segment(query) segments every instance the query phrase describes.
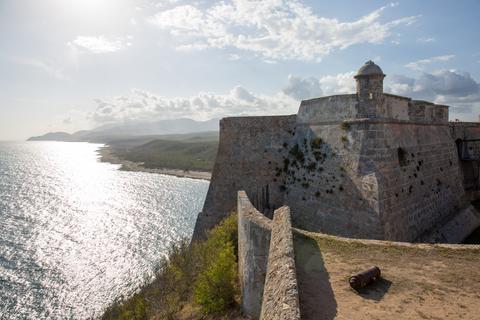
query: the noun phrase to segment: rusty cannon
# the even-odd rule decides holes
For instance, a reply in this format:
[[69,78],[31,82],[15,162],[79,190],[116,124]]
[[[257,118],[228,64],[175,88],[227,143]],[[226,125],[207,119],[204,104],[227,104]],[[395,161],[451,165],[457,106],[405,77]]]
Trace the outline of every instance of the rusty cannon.
[[376,266],[373,266],[365,270],[357,273],[353,275],[349,278],[349,283],[352,288],[356,290],[360,289],[373,282],[380,278],[381,273],[380,269]]

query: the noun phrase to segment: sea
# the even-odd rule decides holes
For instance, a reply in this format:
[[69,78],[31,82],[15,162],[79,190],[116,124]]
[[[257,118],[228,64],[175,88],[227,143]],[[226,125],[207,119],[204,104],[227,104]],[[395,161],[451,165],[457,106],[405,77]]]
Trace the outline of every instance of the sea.
[[150,173],[120,171],[118,165],[99,162],[97,150],[103,146],[99,144],[60,142],[0,142],[0,319],[93,319],[99,317],[110,304],[134,293],[144,284],[152,281],[160,261],[164,257],[171,242],[192,234],[197,214],[201,211],[208,187],[208,181],[190,179]]

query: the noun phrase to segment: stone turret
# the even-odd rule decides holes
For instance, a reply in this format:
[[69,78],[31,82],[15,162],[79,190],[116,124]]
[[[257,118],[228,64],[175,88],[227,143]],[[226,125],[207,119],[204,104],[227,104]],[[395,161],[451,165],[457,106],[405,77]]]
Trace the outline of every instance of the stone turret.
[[381,68],[372,61],[369,60],[359,69],[357,75],[354,76],[356,83],[356,89],[359,102],[360,102],[359,113],[368,118],[374,118],[383,117],[386,111],[384,110],[383,102],[384,98],[383,93],[383,80],[385,76]]
[[374,61],[369,60],[359,69],[357,75],[354,77],[356,81],[356,87],[357,93],[361,99],[369,100],[373,100],[379,98],[383,96],[383,80],[385,75],[380,67],[373,62]]

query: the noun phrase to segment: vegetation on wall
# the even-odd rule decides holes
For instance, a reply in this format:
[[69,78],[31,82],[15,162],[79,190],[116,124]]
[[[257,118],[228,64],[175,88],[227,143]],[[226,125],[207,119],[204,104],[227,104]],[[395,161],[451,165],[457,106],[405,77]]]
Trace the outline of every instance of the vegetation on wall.
[[347,122],[343,121],[340,125],[340,128],[343,130],[348,131],[350,128],[350,124]]
[[[209,232],[207,240],[190,245],[188,239],[183,239],[172,244],[166,257],[160,263],[154,282],[144,287],[132,297],[114,304],[104,314],[102,319],[174,319],[201,318],[208,314],[220,316],[227,314],[227,318],[239,313],[236,303],[238,296],[237,255],[237,221],[236,214],[232,214]],[[189,310],[189,315],[185,317],[181,315],[183,310]]]

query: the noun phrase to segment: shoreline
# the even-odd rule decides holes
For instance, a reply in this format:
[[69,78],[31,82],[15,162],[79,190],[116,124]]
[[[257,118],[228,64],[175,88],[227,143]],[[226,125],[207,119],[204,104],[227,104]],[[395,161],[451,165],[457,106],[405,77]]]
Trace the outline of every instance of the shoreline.
[[99,161],[114,164],[119,164],[120,166],[119,170],[125,171],[142,172],[161,174],[174,176],[184,178],[198,179],[202,180],[206,180],[210,181],[211,177],[211,172],[189,170],[187,171],[180,169],[170,169],[166,168],[158,169],[152,169],[143,167],[141,163],[139,163],[121,159],[112,152],[112,147],[106,145],[96,150],[99,156]]

